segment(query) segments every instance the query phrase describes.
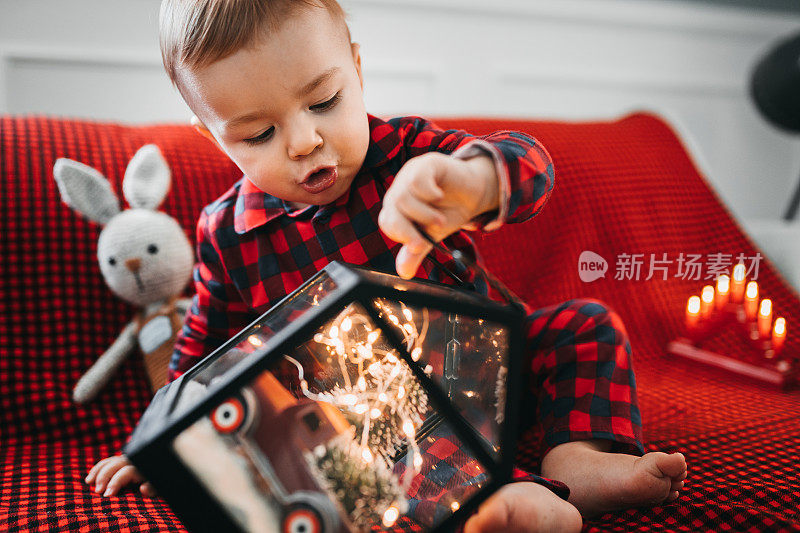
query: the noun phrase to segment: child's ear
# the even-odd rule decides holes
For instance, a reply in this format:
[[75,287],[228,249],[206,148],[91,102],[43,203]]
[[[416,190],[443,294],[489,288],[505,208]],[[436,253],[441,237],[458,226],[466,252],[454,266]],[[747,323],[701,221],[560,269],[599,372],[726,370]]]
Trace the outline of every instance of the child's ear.
[[361,59],[360,54],[360,44],[352,42],[351,45],[351,49],[353,56],[353,60],[356,67],[357,72],[362,90],[363,90],[364,86],[364,81],[362,73]]
[[208,139],[216,145],[219,146],[216,140],[213,135],[197,116],[193,115],[190,120],[191,124],[197,132],[198,132],[204,137]]

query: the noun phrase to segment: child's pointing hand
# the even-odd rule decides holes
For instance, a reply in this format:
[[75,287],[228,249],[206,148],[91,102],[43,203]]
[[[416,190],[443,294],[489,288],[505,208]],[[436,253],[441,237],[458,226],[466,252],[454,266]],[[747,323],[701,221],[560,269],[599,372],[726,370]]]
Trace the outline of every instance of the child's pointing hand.
[[390,238],[404,245],[398,253],[396,267],[398,274],[405,279],[413,277],[425,256],[429,253],[432,247],[416,229],[415,224],[438,242],[461,228],[476,229],[470,221],[479,215],[497,208],[499,200],[498,180],[492,159],[486,154],[464,160],[434,151],[411,159],[401,168],[383,199],[383,206],[378,218],[380,229]]

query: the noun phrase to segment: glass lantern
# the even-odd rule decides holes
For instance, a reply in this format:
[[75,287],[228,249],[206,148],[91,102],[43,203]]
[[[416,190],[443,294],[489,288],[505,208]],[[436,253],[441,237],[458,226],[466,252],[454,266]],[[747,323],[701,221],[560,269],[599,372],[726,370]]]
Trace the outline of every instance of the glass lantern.
[[421,280],[412,280],[333,262],[181,377],[160,390],[145,413],[124,451],[191,531],[289,532],[294,533],[384,531],[448,531],[475,510],[478,504],[510,478],[515,449],[518,404],[505,399],[519,397],[523,314],[518,305],[503,305],[466,290]]

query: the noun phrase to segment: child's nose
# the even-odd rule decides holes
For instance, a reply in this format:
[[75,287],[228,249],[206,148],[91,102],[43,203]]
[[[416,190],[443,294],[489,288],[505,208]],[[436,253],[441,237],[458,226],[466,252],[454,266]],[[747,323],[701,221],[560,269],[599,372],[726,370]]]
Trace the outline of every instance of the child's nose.
[[297,159],[311,154],[315,149],[323,144],[323,140],[312,123],[308,122],[301,122],[292,127],[288,133],[287,146],[287,153],[291,159]]

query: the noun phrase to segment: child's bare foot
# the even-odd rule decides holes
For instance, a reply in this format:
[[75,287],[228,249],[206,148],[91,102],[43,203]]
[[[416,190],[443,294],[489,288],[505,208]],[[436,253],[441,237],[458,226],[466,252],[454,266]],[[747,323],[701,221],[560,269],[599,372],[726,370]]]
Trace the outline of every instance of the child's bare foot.
[[128,460],[123,454],[103,459],[93,466],[84,481],[89,485],[95,484],[95,492],[104,496],[112,496],[129,484],[138,484],[140,492],[147,497],[153,497],[156,493],[151,484],[145,480],[134,466]]
[[687,476],[686,460],[681,453],[650,452],[641,457],[604,451],[610,449],[610,441],[576,441],[556,446],[542,460],[542,476],[565,482],[570,489],[569,501],[578,508],[583,516],[588,517],[623,508],[654,505],[675,500]]
[[464,525],[464,533],[502,532],[507,533],[564,532],[580,532],[582,525],[582,517],[574,506],[560,498],[550,490],[539,484],[527,482],[519,482],[506,485],[484,502],[476,513]]

